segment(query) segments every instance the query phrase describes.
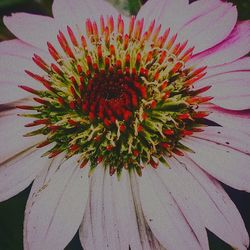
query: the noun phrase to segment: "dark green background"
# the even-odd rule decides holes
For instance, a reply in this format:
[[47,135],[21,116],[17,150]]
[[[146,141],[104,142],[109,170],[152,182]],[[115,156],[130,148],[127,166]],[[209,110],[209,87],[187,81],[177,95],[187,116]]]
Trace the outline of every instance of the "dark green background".
[[[13,198],[0,204],[0,250],[22,250],[22,231],[25,205],[30,189],[30,187]],[[12,38],[13,37],[4,26],[2,22],[2,17],[13,12],[27,12],[47,15],[51,15],[51,8],[52,0],[0,0],[0,14],[1,18],[0,25],[0,41]],[[226,190],[238,208],[246,224],[248,232],[250,232],[250,194],[243,192],[237,191],[225,186]],[[127,13],[136,14],[140,6],[146,1],[132,0],[109,0],[118,8]],[[250,19],[250,0],[232,0],[237,6],[239,13],[239,19],[242,20]],[[228,250],[232,249],[217,238],[213,234],[209,233],[209,237],[211,250]],[[66,250],[78,250],[82,249],[77,235],[67,247]]]

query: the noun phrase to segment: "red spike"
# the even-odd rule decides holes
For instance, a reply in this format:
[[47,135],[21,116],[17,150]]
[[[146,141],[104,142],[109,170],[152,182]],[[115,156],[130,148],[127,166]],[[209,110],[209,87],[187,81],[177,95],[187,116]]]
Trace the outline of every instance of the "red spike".
[[164,131],[163,129],[163,134],[166,135],[174,135],[174,131],[171,129],[165,129]]
[[78,47],[79,46],[73,31],[72,30],[69,26],[67,26],[67,30],[71,41],[74,46]]
[[154,35],[153,33],[152,41],[155,43],[157,39],[161,29],[161,23],[156,29]]
[[76,144],[74,144],[69,147],[69,148],[71,152],[75,152],[79,150],[81,148]]
[[82,47],[85,48],[87,47],[87,42],[84,36],[82,34],[81,39]]
[[167,48],[169,51],[175,42],[177,37],[177,34],[173,35],[175,36],[172,36],[168,43],[166,47],[167,47]]
[[45,61],[39,56],[35,54],[34,53],[34,57],[32,58],[35,63],[42,69],[46,72],[48,73],[49,71],[49,67]]
[[178,149],[176,147],[173,151],[173,153],[174,153],[179,156],[184,156],[184,153]]
[[206,117],[211,113],[209,112],[204,111],[200,111],[198,112],[197,112],[193,114],[192,113],[192,117],[196,119],[200,119]]
[[206,71],[205,73],[201,73],[201,74],[194,77],[188,80],[184,83],[186,86],[190,86],[194,83],[201,79],[202,78],[206,75]]
[[173,67],[171,71],[173,74],[177,72],[183,67],[183,63],[179,62],[177,62],[174,67]]
[[51,65],[52,70],[56,73],[61,76],[63,76],[63,73],[59,67],[53,63]]
[[16,108],[26,110],[34,110],[35,108],[35,107],[27,105],[17,105]]
[[185,113],[183,114],[179,114],[177,117],[178,119],[183,120],[190,119],[191,118],[189,113]]
[[51,43],[47,42],[48,50],[50,54],[54,59],[56,61],[60,60],[60,58],[61,58],[59,54],[56,50]]
[[129,36],[130,38],[132,34],[134,29],[135,21],[135,16],[131,16],[130,20],[129,29],[129,33],[128,31]]
[[193,134],[193,131],[187,130],[185,130],[181,132],[181,135],[184,136],[189,136]]
[[27,86],[21,85],[18,86],[18,87],[26,91],[36,95],[39,95],[39,91],[36,90]]
[[105,29],[105,24],[103,15],[101,15],[100,20],[100,24],[101,34],[103,34]]
[[36,146],[37,148],[41,148],[50,144],[52,142],[48,140],[45,141],[41,143]]
[[151,157],[149,164],[150,163],[151,166],[155,169],[157,169],[159,164],[160,163],[155,162]]
[[133,150],[133,155],[136,157],[138,157],[140,153],[138,150]]
[[172,146],[170,144],[166,143],[162,142],[164,143],[160,143],[160,146],[165,149],[168,149]]
[[210,96],[206,97],[200,97],[196,96],[198,97],[192,97],[186,101],[188,102],[186,103],[193,104],[197,104],[207,102],[213,99],[215,97],[208,97]]
[[123,124],[120,125],[120,130],[122,133],[126,131],[126,126]]
[[49,104],[49,102],[43,99],[39,98],[35,98],[37,97],[33,98],[35,101],[41,104],[45,105]]

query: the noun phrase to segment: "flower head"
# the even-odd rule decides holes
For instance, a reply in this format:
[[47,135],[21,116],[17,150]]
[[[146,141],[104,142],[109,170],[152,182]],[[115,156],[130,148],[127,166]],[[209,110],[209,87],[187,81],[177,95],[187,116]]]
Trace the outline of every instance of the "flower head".
[[[249,191],[249,128],[239,126],[242,121],[249,125],[249,112],[240,110],[249,109],[249,58],[240,58],[249,52],[250,27],[248,21],[237,23],[237,12],[235,7],[227,2],[202,0],[189,4],[186,0],[150,1],[142,7],[137,16],[127,17],[121,15],[107,3],[102,1],[75,0],[71,2],[55,0],[53,4],[54,18],[23,14],[18,14],[4,19],[6,25],[19,39],[0,43],[1,70],[7,69],[12,75],[5,73],[0,86],[4,102],[0,116],[4,128],[11,126],[17,129],[17,133],[25,136],[13,146],[16,136],[11,129],[5,136],[7,145],[3,150],[1,162],[0,178],[8,177],[2,182],[1,201],[10,197],[31,183],[35,179],[27,205],[24,229],[24,249],[63,249],[80,226],[80,237],[84,249],[150,249],[208,249],[206,227],[234,247],[245,250],[250,242],[240,215],[223,189],[217,179],[235,188]],[[33,119],[22,127],[24,118]],[[39,30],[46,28],[46,33]],[[19,123],[12,124],[13,119]]]

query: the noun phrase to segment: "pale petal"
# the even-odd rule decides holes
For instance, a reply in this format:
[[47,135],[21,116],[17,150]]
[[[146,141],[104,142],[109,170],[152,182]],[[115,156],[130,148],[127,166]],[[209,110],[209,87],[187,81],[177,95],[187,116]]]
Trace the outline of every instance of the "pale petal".
[[217,66],[213,67],[209,67],[207,70],[207,73],[204,79],[217,75],[232,72],[239,72],[250,71],[250,57],[244,57],[242,58],[237,60],[233,62]]
[[114,7],[110,4],[103,0],[74,0],[70,1],[66,0],[54,0],[52,8],[53,14],[56,22],[60,24],[67,25],[72,25],[74,29],[76,24],[81,31],[84,26],[84,23],[88,17],[99,21],[100,16],[102,15],[105,17],[108,15],[112,15],[117,18],[118,13]]
[[183,214],[172,197],[169,192],[156,174],[156,172],[151,168],[149,167],[144,169],[142,178],[138,178],[139,186],[140,196],[142,207],[146,220],[152,231],[156,237],[163,246],[169,250],[184,249],[188,249],[193,250],[202,248],[192,229],[187,222]]
[[1,112],[0,121],[0,129],[1,147],[0,162],[3,162],[17,154],[28,148],[33,146],[42,141],[46,137],[42,136],[24,137],[22,136],[31,130],[26,128],[23,126],[30,121],[26,118],[18,117],[17,114],[22,112],[15,109],[14,111],[12,110]]
[[209,116],[208,118],[213,121],[224,127],[235,129],[250,134],[250,112],[248,111],[236,111],[226,110],[214,105],[206,105],[205,109],[212,112]]
[[249,164],[250,156],[245,154],[240,151],[234,149],[227,146],[222,145],[215,142],[205,141],[201,139],[195,138],[189,138],[187,139],[183,139],[183,143],[187,146],[191,148],[195,153],[188,153],[189,157],[193,160],[206,171],[217,179],[232,187],[240,190],[244,190],[250,192],[250,177]]
[[250,21],[243,21],[237,23],[237,24],[229,36],[223,41],[219,44],[212,48],[198,54],[194,56],[190,62],[190,64],[198,64],[202,63],[208,66],[213,66],[228,63],[240,58],[248,53],[250,49]]
[[191,137],[199,138],[206,141],[210,141],[239,151],[243,153],[248,154],[250,155],[250,135],[241,132],[236,129],[231,129],[229,128],[219,127],[210,126],[205,128],[205,130],[201,133],[196,133]]
[[[199,191],[194,184],[192,178],[190,178],[187,172],[183,166],[180,166],[180,163],[174,159],[169,158],[168,161],[171,167],[167,168],[161,164],[156,171],[160,178],[163,182],[173,198],[175,200],[186,219],[188,224],[190,225],[201,245],[203,250],[209,250],[207,234],[205,227],[205,224],[203,220],[204,214],[202,214],[202,210],[198,212],[199,205],[197,205],[197,202],[194,202],[196,198],[195,193]],[[208,198],[205,195],[204,199]]]
[[143,250],[158,249],[163,249],[153,235],[145,221],[141,208],[140,201],[137,200],[135,196],[134,189],[132,195],[131,184],[134,187],[132,179],[130,185],[130,177],[127,171],[123,172],[120,180],[118,180],[116,176],[111,176],[101,167],[99,167],[91,178],[91,189],[88,204],[80,230],[80,239],[84,249],[88,249],[99,250],[101,244],[101,249],[129,249],[130,246],[133,249]]
[[153,20],[155,20],[157,25],[161,25],[163,31],[167,28],[171,28],[172,32],[174,33],[182,26],[186,19],[186,9],[188,5],[188,1],[186,0],[180,0],[176,1],[168,0],[148,0],[147,3],[142,6],[137,15],[138,20],[139,19],[144,18],[145,27],[147,28]]
[[250,71],[246,71],[242,72],[232,72],[216,75],[205,79],[200,81],[197,84],[198,87],[208,86],[209,84],[213,86],[206,92],[206,96],[207,95],[215,97],[212,102],[215,104],[227,109],[235,110],[246,109],[250,108],[250,85],[249,81],[250,77]]
[[56,36],[58,32],[58,28],[57,28],[54,20],[50,17],[38,15],[23,13],[17,13],[10,16],[5,16],[3,20],[8,29],[17,37],[21,40],[36,47],[40,48],[47,51],[47,41],[56,42]]
[[[149,224],[148,224],[144,215],[141,201],[140,197],[139,186],[137,179],[136,173],[132,172],[131,173],[131,185],[134,202],[135,210],[136,210],[137,220],[140,236],[140,240],[142,247],[143,250],[159,249],[164,249],[163,244],[161,245],[158,240],[153,233],[151,229]],[[133,250],[133,246],[131,244],[131,246]],[[136,248],[134,247],[134,249],[138,249]]]
[[[173,159],[168,159],[171,168],[169,169],[160,166],[157,171],[162,180],[169,189],[182,210],[190,224],[190,214],[192,219],[191,223],[195,221],[195,217],[199,221],[195,223],[199,225],[205,230],[204,226],[216,234],[220,238],[238,249],[246,249],[248,242],[248,236],[242,219],[237,209],[233,203],[217,181],[200,169],[199,167],[195,166],[193,162],[183,157],[180,161]],[[198,230],[197,233],[201,233],[203,229],[193,228]],[[206,238],[204,238],[204,244],[205,243]]]
[[[42,169],[37,175],[32,185],[32,187],[26,205],[27,212],[32,205],[35,200],[36,200],[37,194],[41,188],[42,187],[47,183],[59,168],[61,163],[62,163],[64,155],[60,155],[55,158],[54,158],[48,162],[50,163],[48,164],[42,168]],[[23,231],[24,245],[24,249],[29,249],[29,246],[27,240],[27,220],[25,216],[24,223]]]
[[0,53],[1,55],[5,55],[21,57],[29,59],[31,59],[35,52],[38,56],[46,57],[46,59],[49,59],[49,54],[43,50],[42,50],[31,45],[22,41],[17,39],[12,39],[14,40],[9,40],[1,42],[0,45]]
[[[105,249],[107,241],[107,235],[104,229],[103,212],[103,202],[104,189],[103,191],[104,185],[104,167],[97,167],[93,175],[90,180],[89,200],[87,206],[88,207],[84,216],[83,223],[80,234],[83,248],[96,250],[99,249]],[[90,214],[86,214],[88,210]]]
[[63,249],[73,237],[77,230],[81,222],[87,201],[89,188],[87,168],[81,170],[77,161],[78,157],[75,156],[54,167],[60,167],[49,179],[45,177],[47,175],[47,171],[43,172],[44,177],[42,177],[45,181],[39,181],[40,189],[36,188],[35,192],[31,194],[32,202],[28,202],[25,213],[26,226],[25,231],[26,250],[31,249],[41,250],[44,249],[50,250]]
[[[222,219],[214,217],[215,221],[211,223],[211,231],[212,229],[212,225],[216,225],[219,227],[214,231],[216,234],[216,230],[221,230],[220,234],[222,235],[222,239],[229,243],[237,240],[240,242],[239,249],[246,249],[249,245],[249,237],[245,227],[244,222],[237,208],[228,195],[224,190],[219,182],[215,180],[212,176],[209,175],[193,162],[189,159],[185,159],[185,166],[193,176],[199,183],[209,196],[217,208],[229,224],[228,226],[220,227],[223,223],[218,221]],[[226,227],[228,231],[233,230],[233,234],[229,235],[227,240],[226,238]],[[215,214],[211,212],[211,217],[204,218],[210,220]],[[200,209],[201,215],[206,210]],[[199,205],[205,204],[206,203],[200,202]],[[219,223],[217,225],[216,221]]]
[[[195,53],[201,52],[214,46],[226,38],[230,33],[233,29],[236,23],[237,19],[237,8],[230,3],[224,3],[220,1],[198,1],[190,5],[190,8],[192,8],[194,4],[196,11],[192,17],[192,20],[188,20],[181,29],[178,33],[179,33],[183,41],[188,40],[190,46],[195,46]],[[204,14],[204,7],[201,7],[199,12],[196,5],[204,5],[206,6],[208,2],[210,2],[209,7],[210,7]],[[213,7],[217,4],[216,8]]]
[[11,102],[30,96],[31,94],[19,88],[18,85],[25,85],[38,90],[44,89],[43,85],[33,79],[25,73],[25,70],[29,70],[36,74],[44,75],[44,72],[36,66],[33,62],[31,58],[27,58],[20,56],[5,55],[1,55],[0,62],[0,75],[1,73],[0,86],[1,98],[0,103],[4,103]]
[[[41,170],[42,168],[48,166],[50,161],[46,158],[41,158],[41,151],[33,147],[28,148],[30,149],[25,148],[20,152],[9,159],[5,161],[0,163],[0,201],[6,200],[17,194],[29,186],[36,176]],[[1,148],[5,145],[1,145]]]

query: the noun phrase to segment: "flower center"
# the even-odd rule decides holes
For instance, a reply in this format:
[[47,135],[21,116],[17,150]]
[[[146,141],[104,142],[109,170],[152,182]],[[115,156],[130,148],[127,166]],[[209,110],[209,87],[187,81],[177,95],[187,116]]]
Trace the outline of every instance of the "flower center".
[[186,62],[191,58],[193,49],[186,49],[187,43],[176,43],[177,34],[169,38],[170,28],[161,33],[161,26],[156,27],[154,20],[148,27],[144,28],[144,20],[137,20],[131,16],[127,32],[125,28],[124,21],[120,15],[116,23],[111,15],[106,21],[101,16],[99,27],[95,21],[86,20],[85,34],[77,38],[71,27],[67,28],[69,39],[60,31],[57,37],[61,49],[56,49],[52,44],[48,42],[48,50],[55,62],[51,64],[46,63],[40,56],[34,55],[33,60],[45,73],[41,76],[28,71],[25,72],[46,88],[39,91],[26,86],[19,86],[23,89],[36,95],[34,99],[40,105],[32,106],[20,106],[18,108],[36,110],[36,114],[24,115],[37,119],[25,126],[30,127],[42,125],[42,127],[25,135],[44,134],[47,138],[38,148],[54,142],[54,147],[46,153],[52,158],[63,151],[68,159],[78,153],[82,168],[90,161],[91,170],[96,168],[100,162],[110,169],[110,173],[121,173],[122,169],[135,169],[140,175],[142,166],[149,164],[153,167],[157,167],[159,161],[167,164],[167,158],[174,154],[183,155],[183,151],[188,150],[181,142],[182,138],[203,130],[199,127],[204,125],[203,118],[209,114],[204,111],[197,111],[198,106],[212,99],[200,95],[210,87],[193,90],[193,84],[204,76],[206,67],[196,69],[186,66]]

